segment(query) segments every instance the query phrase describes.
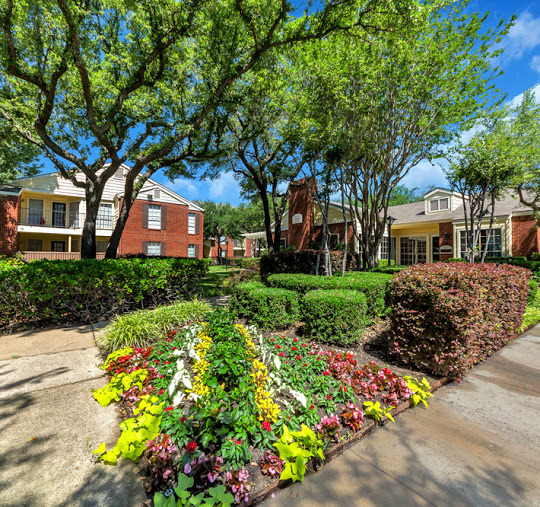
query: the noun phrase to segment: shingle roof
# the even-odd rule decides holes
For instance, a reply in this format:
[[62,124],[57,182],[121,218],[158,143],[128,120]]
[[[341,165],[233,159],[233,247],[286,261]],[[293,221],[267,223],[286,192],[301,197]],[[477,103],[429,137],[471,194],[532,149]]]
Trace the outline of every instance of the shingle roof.
[[16,186],[9,184],[7,184],[1,187],[0,188],[0,193],[16,193],[18,194],[22,189],[22,187]]
[[[387,215],[397,218],[393,225],[398,225],[423,222],[440,222],[456,220],[461,220],[464,218],[463,209],[463,205],[458,206],[455,210],[446,212],[438,212],[426,214],[425,209],[425,201],[388,207]],[[496,202],[495,209],[495,216],[500,217],[509,216],[512,212],[525,211],[532,211],[532,209],[521,204],[518,198],[507,192],[504,198]],[[332,205],[341,209],[341,203],[331,202]],[[345,209],[349,209],[349,205],[345,205]]]

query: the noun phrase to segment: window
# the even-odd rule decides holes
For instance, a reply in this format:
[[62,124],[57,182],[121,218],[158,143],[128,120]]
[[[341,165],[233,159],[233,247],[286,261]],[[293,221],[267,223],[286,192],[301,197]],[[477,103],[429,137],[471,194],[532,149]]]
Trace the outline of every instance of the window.
[[188,216],[188,234],[196,234],[196,215],[193,213],[189,213]]
[[40,239],[28,239],[27,245],[28,251],[43,251],[43,241]]
[[[489,257],[502,257],[502,228],[494,228],[491,232],[490,239],[486,256]],[[464,259],[467,255],[467,250],[466,231],[460,231],[460,256]],[[481,255],[485,247],[487,239],[488,229],[482,229],[480,232],[480,251],[475,255],[479,256]],[[472,244],[472,241],[468,242]]]
[[35,199],[29,199],[28,203],[29,207],[27,211],[28,211],[27,221],[28,225],[45,225],[44,210],[44,205],[43,200]]
[[280,245],[281,249],[285,249],[287,247],[287,243],[286,238],[281,238],[280,241]]
[[155,199],[159,199],[160,197],[160,189],[154,189],[154,197]]
[[429,200],[429,211],[431,212],[436,211],[440,211],[449,210],[450,206],[449,207],[449,202],[450,202],[448,197],[445,198]]
[[106,252],[108,245],[108,241],[106,240],[97,240],[96,243],[96,251],[100,253],[102,253]]
[[65,242],[63,241],[51,241],[51,251],[54,252],[65,252]]
[[112,229],[112,215],[113,211],[112,207],[112,203],[101,203],[98,213],[96,223],[96,228],[101,229]]
[[[194,258],[195,256],[195,246],[197,246],[193,244],[189,244],[188,247],[188,257],[190,258]],[[224,252],[221,253],[224,254]]]
[[148,207],[148,229],[161,229],[161,206],[157,205],[149,204]]
[[77,239],[72,239],[72,252],[78,252],[80,251],[79,246],[79,240]]
[[425,263],[427,260],[427,244],[426,237],[414,237],[410,238],[400,238],[400,264],[405,265],[411,265],[421,263]]
[[56,202],[52,202],[52,227],[59,227],[63,228],[66,227],[66,213],[67,207],[66,203]]
[[330,234],[329,239],[329,247],[332,251],[339,243],[339,234]]
[[152,256],[157,256],[161,255],[161,243],[159,242],[148,242],[147,245],[147,255]]

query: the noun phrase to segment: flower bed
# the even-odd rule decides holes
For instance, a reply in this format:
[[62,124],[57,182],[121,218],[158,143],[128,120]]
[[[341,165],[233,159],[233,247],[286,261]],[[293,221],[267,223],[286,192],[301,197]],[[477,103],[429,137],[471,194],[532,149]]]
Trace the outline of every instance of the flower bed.
[[103,443],[95,452],[103,462],[115,463],[119,457],[142,461],[146,466],[145,487],[153,494],[155,505],[185,505],[187,500],[226,505],[245,502],[276,479],[303,480],[304,475],[325,458],[325,449],[360,432],[369,419],[381,422],[392,417],[391,410],[402,400],[410,400],[414,404],[426,401],[429,394],[427,381],[398,376],[388,368],[381,368],[373,361],[363,365],[358,363],[353,352],[322,348],[293,335],[263,335],[254,327],[237,325],[228,313],[218,310],[209,316],[204,323],[192,324],[143,349],[123,349],[110,355],[104,365],[111,378],[110,383],[93,394],[102,405],[120,401],[127,418],[121,423],[122,433],[116,445],[110,450]]

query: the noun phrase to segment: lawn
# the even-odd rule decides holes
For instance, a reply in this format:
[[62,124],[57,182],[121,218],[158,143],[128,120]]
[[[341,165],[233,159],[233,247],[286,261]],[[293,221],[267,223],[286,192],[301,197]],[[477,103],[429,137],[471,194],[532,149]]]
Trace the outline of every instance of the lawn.
[[255,273],[250,271],[242,270],[231,266],[211,265],[207,274],[200,283],[201,292],[203,297],[209,297],[218,296],[226,294],[231,294],[236,283],[242,281],[251,280],[259,276]]

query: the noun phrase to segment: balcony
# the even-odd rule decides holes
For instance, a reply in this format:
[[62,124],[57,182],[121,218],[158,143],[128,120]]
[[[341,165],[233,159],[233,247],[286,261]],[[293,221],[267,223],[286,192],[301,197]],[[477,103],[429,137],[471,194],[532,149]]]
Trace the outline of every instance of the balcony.
[[[81,252],[54,252],[32,251],[21,251],[22,256],[25,261],[30,261],[46,259],[49,260],[81,260]],[[96,259],[104,259],[106,253],[98,252],[96,255]]]
[[[19,225],[35,227],[61,229],[82,229],[85,219],[85,213],[74,212],[63,210],[45,210],[30,208],[21,208],[20,213]],[[114,225],[114,218],[112,214],[105,214],[101,213],[97,215],[96,225],[96,229],[105,230],[112,230]]]

